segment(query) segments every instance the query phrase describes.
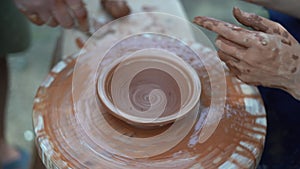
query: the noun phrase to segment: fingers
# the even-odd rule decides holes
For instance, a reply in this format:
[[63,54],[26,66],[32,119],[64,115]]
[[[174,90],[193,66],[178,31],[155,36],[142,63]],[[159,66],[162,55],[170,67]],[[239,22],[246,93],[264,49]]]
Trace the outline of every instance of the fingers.
[[250,83],[252,79],[245,79],[251,72],[251,70],[253,70],[250,65],[245,62],[238,60],[234,57],[233,56],[226,53],[220,50],[219,49],[218,54],[221,60],[223,60],[226,64],[230,71],[232,73],[240,79],[245,82]]
[[125,0],[121,0],[117,1],[113,0],[101,0],[101,4],[106,11],[113,17],[115,18],[119,18],[127,15],[130,14],[130,9]]
[[249,47],[256,43],[255,32],[236,26],[232,24],[228,23],[222,21],[207,17],[203,17],[199,16],[194,18],[194,23],[198,24],[198,25],[203,27],[216,33],[226,38],[227,39],[229,39],[234,42],[245,47]]
[[257,46],[257,42],[260,42],[265,47],[268,43],[268,39],[265,37],[269,34],[274,35],[279,35],[281,38],[281,42],[285,44],[290,45],[298,42],[279,24],[262,17],[258,16],[254,14],[244,12],[237,8],[234,8],[233,11],[234,15],[239,22],[256,30],[257,31],[252,31],[236,26],[232,24],[217,20],[212,18],[206,17],[195,17],[194,22],[195,23],[209,30],[213,31],[231,41],[245,47]]
[[47,25],[51,27],[55,27],[59,25],[59,24],[55,18],[51,16],[46,23]]
[[15,5],[19,11],[25,15],[31,22],[37,25],[43,25],[45,23],[41,17],[39,16],[38,12],[31,9],[29,8],[33,8],[27,3],[27,1],[16,0],[14,1]]
[[236,60],[235,57],[223,52],[224,51],[219,50],[218,53],[220,59],[224,61],[229,69],[229,71],[239,79],[244,82],[248,84],[255,85],[257,86],[262,84],[255,78],[255,74],[254,76],[253,72],[258,69],[252,67],[246,63],[245,62]]
[[42,10],[44,11],[39,10],[38,12],[38,16],[40,17],[43,22],[43,24],[45,24],[52,27],[56,27],[58,24],[58,23],[54,17],[52,16],[51,12],[50,12],[46,10]]
[[270,34],[276,34],[282,36],[282,42],[288,44],[297,42],[282,25],[279,24],[263,17],[257,15],[253,13],[248,13],[243,11],[238,8],[235,7],[233,10],[233,14],[236,19],[242,24],[249,27],[253,28],[255,30],[264,32]]
[[239,60],[234,57],[231,56],[221,50],[218,50],[218,55],[221,60],[226,63],[227,62],[230,60],[234,61],[235,62],[239,62]]
[[238,65],[237,67],[238,63],[230,60],[226,62],[226,64],[228,67],[231,73],[232,73],[236,76],[238,77],[241,76],[241,72],[238,67]]
[[241,23],[246,26],[253,28],[254,30],[261,31],[267,33],[273,34],[274,33],[280,34],[280,30],[284,29],[282,26],[277,23],[260,16],[257,15],[253,13],[248,13],[240,10],[239,8],[235,7],[233,9],[233,14],[236,19]]
[[65,0],[65,1],[69,8],[71,13],[72,13],[75,20],[76,20],[80,30],[84,31],[88,31],[89,30],[88,17],[88,13],[86,7],[85,9],[85,4],[80,0]]
[[233,57],[230,55],[220,50],[218,51],[218,55],[222,61],[224,61],[230,70],[231,71],[236,75],[240,75],[241,73],[240,71],[235,65],[239,63],[239,59],[238,61],[235,57]]
[[219,49],[225,53],[226,53],[232,56],[237,60],[244,60],[246,48],[239,45],[230,41],[220,36],[218,36],[216,40],[216,45]]
[[39,25],[43,25],[45,24],[49,26],[54,27],[58,26],[58,22],[56,20],[52,15],[50,12],[46,11],[38,11],[37,14],[29,14],[26,16],[30,19],[29,20],[35,24]]
[[60,25],[65,28],[72,28],[77,23],[80,30],[84,31],[88,31],[89,27],[87,16],[87,11],[84,3],[80,0],[45,0],[41,1],[37,0],[14,0],[17,7],[23,14],[27,16],[29,20],[35,24],[40,25],[46,24],[53,27]]
[[72,28],[72,27],[74,24],[73,19],[69,12],[68,13],[68,9],[66,5],[63,1],[59,0],[56,0],[54,4],[53,10],[51,12],[54,17],[62,27],[67,28]]
[[33,23],[40,26],[41,24],[42,26],[45,22],[38,16],[40,15],[34,14],[30,14],[26,16],[28,17],[28,19]]

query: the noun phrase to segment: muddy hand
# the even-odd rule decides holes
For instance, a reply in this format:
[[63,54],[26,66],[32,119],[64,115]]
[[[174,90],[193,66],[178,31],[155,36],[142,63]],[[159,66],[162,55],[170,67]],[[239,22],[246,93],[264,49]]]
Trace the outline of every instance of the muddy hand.
[[195,17],[194,22],[197,24],[218,34],[216,41],[216,45],[219,49],[218,53],[220,58],[226,63],[228,67],[238,78],[247,83],[255,85],[259,85],[284,89],[296,97],[300,99],[300,89],[299,85],[300,81],[300,50],[299,43],[279,24],[257,15],[244,12],[234,7],[233,13],[236,19],[241,23],[246,26],[253,28],[255,30],[250,30],[239,27],[229,23],[206,17]]
[[18,9],[25,15],[26,15],[29,20],[35,24],[39,25],[43,25],[45,24],[52,27],[55,27],[59,25],[65,28],[73,28],[74,26],[79,27],[80,30],[84,31],[88,31],[88,27],[87,12],[85,5],[82,0],[15,0],[15,3]]
[[102,6],[110,15],[116,19],[130,14],[130,9],[125,0],[117,0],[119,1],[113,0],[101,0],[101,4]]

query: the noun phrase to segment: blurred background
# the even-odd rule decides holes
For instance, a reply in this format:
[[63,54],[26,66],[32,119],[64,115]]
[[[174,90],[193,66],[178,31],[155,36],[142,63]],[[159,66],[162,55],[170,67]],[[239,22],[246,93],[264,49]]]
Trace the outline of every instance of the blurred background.
[[34,137],[32,129],[32,107],[35,94],[40,84],[47,74],[49,70],[53,52],[55,47],[56,41],[60,33],[60,28],[50,28],[45,26],[39,27],[30,23],[31,35],[31,43],[30,48],[26,51],[21,53],[11,54],[8,58],[10,72],[9,73],[9,85],[8,104],[6,110],[7,111],[6,118],[7,131],[6,131],[8,142],[15,146],[21,147],[29,151],[31,151],[32,142]]
[[[49,71],[51,62],[57,39],[61,32],[61,28],[50,28],[46,26],[39,27],[32,24],[30,26],[32,39],[30,48],[26,51],[21,53],[13,54],[9,57],[10,79],[9,99],[7,109],[7,118],[6,122],[7,128],[7,137],[9,142],[13,145],[21,147],[29,151],[31,151],[34,135],[32,129],[32,107],[35,94],[39,86]],[[232,16],[232,7],[237,6],[246,11],[250,12],[254,12],[260,15],[267,17],[267,12],[261,7],[253,5],[237,0],[181,0],[186,12],[188,18],[191,22],[195,16],[202,15],[209,16],[233,23],[236,23]],[[211,32],[204,30],[204,31],[213,42],[216,36]]]

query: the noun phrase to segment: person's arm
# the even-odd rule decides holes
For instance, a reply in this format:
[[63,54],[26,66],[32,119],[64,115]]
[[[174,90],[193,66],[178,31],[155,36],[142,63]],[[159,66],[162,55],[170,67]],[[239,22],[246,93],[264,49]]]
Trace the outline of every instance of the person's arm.
[[295,17],[300,19],[300,5],[299,0],[244,0],[244,1],[252,3],[263,6],[267,8],[271,9],[287,14]]
[[219,49],[218,52],[219,56],[227,65],[230,70],[240,79],[245,82],[250,84],[283,89],[291,94],[296,98],[300,100],[300,44],[279,24],[254,14],[247,13],[235,8],[233,11],[235,18],[241,23],[254,29],[255,30],[250,30],[239,27],[232,24],[207,17],[195,17],[194,22],[203,27],[215,32],[219,35],[216,41],[216,45]]

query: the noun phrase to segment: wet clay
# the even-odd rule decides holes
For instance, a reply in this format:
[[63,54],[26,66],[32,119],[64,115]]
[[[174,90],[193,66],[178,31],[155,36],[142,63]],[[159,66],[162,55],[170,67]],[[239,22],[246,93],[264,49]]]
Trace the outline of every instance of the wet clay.
[[[148,69],[138,73],[132,80],[129,87],[130,100],[136,108],[142,111],[148,110],[151,106],[149,95],[152,90],[156,89],[160,89],[166,93],[166,97],[167,103],[166,108],[161,117],[168,116],[168,115],[176,113],[180,109],[181,101],[180,90],[176,80],[167,73],[158,69]],[[134,100],[139,100],[137,101]]]
[[[266,116],[260,96],[256,88],[247,85],[239,81],[229,73],[226,73],[227,91],[226,104],[224,108],[225,112],[216,130],[210,138],[205,143],[199,143],[199,134],[204,124],[204,119],[208,112],[211,101],[211,91],[210,78],[207,72],[208,69],[214,69],[214,67],[206,67],[194,57],[191,51],[181,50],[181,44],[174,44],[166,43],[162,40],[150,40],[147,38],[134,41],[124,46],[120,45],[120,49],[114,50],[120,52],[126,49],[137,48],[142,40],[157,44],[161,47],[175,50],[188,63],[195,69],[201,81],[202,88],[201,99],[201,113],[196,117],[196,121],[191,130],[181,142],[171,149],[161,154],[147,158],[133,158],[129,156],[126,157],[118,155],[112,151],[105,149],[106,141],[95,139],[101,130],[106,130],[106,123],[115,130],[129,138],[148,138],[162,133],[170,127],[170,125],[155,129],[147,130],[135,127],[124,122],[111,115],[99,100],[90,108],[90,112],[78,112],[74,110],[73,104],[75,104],[72,95],[72,77],[74,66],[76,62],[76,57],[70,57],[58,64],[50,73],[39,89],[35,99],[33,116],[35,131],[37,135],[36,141],[40,153],[45,164],[50,168],[109,168],[158,168],[162,169],[175,168],[221,168],[226,169],[230,167],[243,168],[255,168],[259,161],[262,153],[266,131]],[[216,54],[209,49],[198,44],[199,48],[195,51],[205,58]],[[148,72],[146,71],[136,77],[132,83],[138,83],[144,76],[148,76],[155,72]],[[106,59],[111,61],[117,58],[117,54],[112,52]],[[88,116],[81,116],[85,119],[78,118],[81,113],[87,113]],[[83,126],[80,122],[81,120],[87,123]],[[157,145],[157,149],[163,148],[162,145]],[[135,91],[134,84],[130,90]],[[86,70],[81,71],[88,72],[88,66],[86,66]],[[170,82],[173,80],[166,75]],[[124,146],[118,149],[127,149]],[[192,41],[189,45],[195,45]],[[177,89],[176,84],[172,88]],[[164,90],[168,90],[166,85]],[[124,143],[129,139],[124,139]],[[176,100],[172,103],[176,104]]]
[[[173,54],[167,53],[161,49],[150,49],[137,52],[129,57],[121,58],[106,66],[100,71],[100,75],[98,79],[98,96],[100,100],[110,111],[110,112],[131,124],[135,124],[141,127],[153,126],[152,127],[165,125],[178,119],[182,118],[187,114],[193,111],[198,111],[196,107],[198,105],[201,91],[201,84],[197,74],[192,67],[179,57]],[[116,45],[112,50],[113,52],[117,48],[133,41],[138,42],[146,39],[140,35],[133,38],[124,39],[121,45]],[[161,40],[168,41],[165,37],[160,37]]]
[[[180,89],[175,79],[167,73],[161,70],[151,68],[153,69],[147,69],[137,73],[131,81],[129,87],[129,98],[131,102],[135,109],[139,110],[141,113],[145,113],[145,111],[149,110],[151,106],[151,100],[150,102],[151,97],[150,94],[152,90],[158,89],[164,92],[167,100],[164,112],[158,117],[165,117],[173,114],[179,111],[181,107],[181,100]],[[112,77],[116,67],[114,67],[110,72],[106,80],[107,82],[106,88],[106,92],[108,95],[111,102],[113,102],[111,92],[112,88],[111,87],[111,83]],[[164,101],[159,98],[152,98],[154,103],[156,99],[159,99],[159,101]],[[131,114],[138,117],[140,114]]]

